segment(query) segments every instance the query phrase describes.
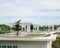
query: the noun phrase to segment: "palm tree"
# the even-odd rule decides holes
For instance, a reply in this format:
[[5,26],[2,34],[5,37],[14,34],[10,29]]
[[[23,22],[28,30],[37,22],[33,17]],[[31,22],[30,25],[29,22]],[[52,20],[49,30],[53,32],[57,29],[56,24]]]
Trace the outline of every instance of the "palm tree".
[[15,27],[13,27],[15,31],[17,31],[16,35],[18,36],[19,32],[21,29],[21,28],[20,24],[21,20],[18,20],[14,26]]

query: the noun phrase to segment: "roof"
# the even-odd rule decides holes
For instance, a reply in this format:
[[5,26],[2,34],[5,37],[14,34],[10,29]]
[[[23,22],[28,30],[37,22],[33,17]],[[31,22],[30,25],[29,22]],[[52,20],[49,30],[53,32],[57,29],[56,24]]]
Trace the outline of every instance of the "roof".
[[18,36],[12,37],[0,37],[0,41],[54,41],[56,39],[57,35],[51,35],[47,37],[16,37]]

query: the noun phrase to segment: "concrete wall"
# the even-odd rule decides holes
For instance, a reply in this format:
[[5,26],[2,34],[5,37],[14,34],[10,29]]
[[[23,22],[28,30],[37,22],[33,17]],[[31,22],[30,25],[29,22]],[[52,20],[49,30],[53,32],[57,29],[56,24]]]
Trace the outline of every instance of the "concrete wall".
[[0,41],[0,45],[7,45],[5,46],[12,45],[17,45],[18,47],[19,48],[49,48],[47,46],[47,42],[43,41],[40,42],[40,41],[35,42],[37,41],[17,41],[19,42],[15,41]]
[[52,41],[48,41],[47,44],[47,48],[52,48]]

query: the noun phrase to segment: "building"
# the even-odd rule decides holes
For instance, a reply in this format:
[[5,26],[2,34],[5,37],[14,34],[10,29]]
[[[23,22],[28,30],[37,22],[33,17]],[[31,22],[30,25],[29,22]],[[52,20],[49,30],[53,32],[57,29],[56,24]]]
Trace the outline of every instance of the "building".
[[[40,36],[36,37],[38,36],[34,37],[30,37],[26,36],[28,37],[24,36],[20,36],[22,35],[16,36],[16,34],[12,35],[14,34],[9,33],[9,34],[6,35],[6,34],[2,36],[0,34],[0,48],[52,48],[52,41],[56,41],[55,40],[57,36],[58,35],[52,34],[48,34],[44,36]],[[22,31],[27,32],[39,32],[39,25],[35,25],[34,23],[34,25],[31,23],[22,23],[20,24],[22,27],[21,31],[24,32]],[[16,32],[11,32],[14,33]]]
[[56,41],[55,40],[57,36],[55,35],[48,35],[50,36],[40,37],[23,37],[11,36],[10,37],[8,36],[1,37],[0,35],[0,48],[52,48],[52,41]]
[[22,31],[27,32],[39,32],[39,26],[31,23],[25,22],[26,23],[21,23],[22,29]]
[[48,25],[40,26],[40,25],[27,22],[23,22],[20,24],[22,27],[21,31],[28,32],[40,32],[42,30],[39,30],[39,27],[44,27],[44,26],[49,28],[44,31],[54,31],[54,25]]
[[[22,22],[22,23],[20,23],[20,25],[22,28],[21,29],[22,32],[40,32],[41,31],[39,28],[39,27],[47,27],[47,29],[43,31],[48,31],[49,32],[50,31],[51,32],[51,31],[54,31],[54,26],[53,25],[44,25],[44,26],[41,26],[37,24],[29,23],[29,22]],[[12,24],[15,24],[15,23],[12,23]],[[12,29],[11,29],[12,30]],[[11,32],[12,32],[12,31]]]

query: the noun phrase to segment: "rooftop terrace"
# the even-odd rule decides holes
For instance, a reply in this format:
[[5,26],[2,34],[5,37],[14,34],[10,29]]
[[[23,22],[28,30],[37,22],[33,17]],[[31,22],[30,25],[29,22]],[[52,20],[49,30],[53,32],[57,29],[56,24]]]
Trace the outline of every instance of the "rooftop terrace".
[[52,33],[52,35],[48,34],[47,35],[43,34],[29,34],[26,36],[20,36],[20,35],[18,36],[15,34],[16,35],[12,34],[8,35],[10,34],[0,34],[0,40],[3,40],[8,41],[6,40],[11,41],[52,41],[50,40],[54,41],[56,39],[57,35],[53,35]]

